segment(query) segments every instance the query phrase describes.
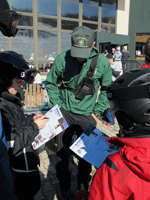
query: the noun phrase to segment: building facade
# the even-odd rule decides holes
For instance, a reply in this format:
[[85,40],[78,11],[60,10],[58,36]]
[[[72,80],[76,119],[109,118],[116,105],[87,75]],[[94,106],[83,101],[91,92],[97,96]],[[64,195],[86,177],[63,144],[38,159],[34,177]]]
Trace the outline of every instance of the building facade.
[[[15,38],[4,38],[0,33],[0,50],[12,50],[18,53],[23,54],[24,58],[32,65],[36,66],[44,65],[48,63],[53,61],[57,55],[64,51],[69,49],[71,44],[71,32],[76,26],[80,26],[84,25],[89,27],[95,31],[113,33],[119,33],[119,29],[117,24],[120,24],[119,18],[120,14],[116,7],[119,7],[117,0],[43,0],[8,0],[8,2],[11,7],[11,9],[22,15],[22,17],[18,25],[19,30]],[[129,31],[125,29],[124,34]]]
[[[147,10],[146,13],[150,15],[149,9],[148,0],[143,1],[139,0],[134,1],[128,0],[22,0],[7,0],[12,9],[23,16],[22,17],[18,25],[19,30],[15,38],[10,38],[4,37],[0,32],[0,50],[11,50],[23,55],[24,57],[30,65],[41,68],[51,64],[57,55],[64,51],[70,49],[71,43],[71,35],[72,31],[75,27],[84,25],[89,27],[97,33],[96,42],[98,49],[102,52],[107,46],[100,46],[100,43],[110,43],[112,48],[118,45],[127,47],[131,54],[131,58],[135,60],[136,40],[136,33],[140,34],[142,32],[150,32],[148,27],[142,23],[142,20],[145,15],[142,16],[142,11],[140,11],[140,21],[138,18],[139,11],[142,7]],[[137,23],[134,23],[135,19]]]
[[[150,15],[150,1],[148,0],[140,1],[142,0],[137,0],[135,1],[130,1],[130,7],[129,26],[129,35],[130,37],[129,50],[131,58],[132,59],[136,58],[135,59],[142,64],[143,63],[145,58],[144,55],[144,46],[146,41],[149,36],[150,38],[150,21],[149,23]],[[140,56],[136,56],[136,52],[139,51],[141,52]]]

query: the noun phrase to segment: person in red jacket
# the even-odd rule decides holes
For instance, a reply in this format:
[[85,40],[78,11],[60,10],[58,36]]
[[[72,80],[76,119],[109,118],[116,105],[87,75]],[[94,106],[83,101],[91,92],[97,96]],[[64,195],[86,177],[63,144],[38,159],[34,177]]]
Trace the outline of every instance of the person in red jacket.
[[142,68],[150,68],[150,36],[145,44],[144,50],[145,58],[145,62],[142,66]]
[[108,87],[107,94],[108,98],[111,103],[111,107],[114,111],[120,127],[119,135],[108,139],[105,141],[111,143],[120,147],[119,152],[109,155],[94,175],[90,189],[88,200],[150,200],[150,132],[150,92],[149,88],[150,82],[150,69],[140,69],[131,71],[125,73],[121,76],[113,83]]

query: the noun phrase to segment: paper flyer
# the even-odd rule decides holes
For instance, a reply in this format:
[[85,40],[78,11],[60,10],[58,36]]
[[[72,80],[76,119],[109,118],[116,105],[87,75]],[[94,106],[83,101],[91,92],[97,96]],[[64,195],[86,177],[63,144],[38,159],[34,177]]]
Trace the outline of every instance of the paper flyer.
[[68,127],[68,125],[63,116],[58,106],[59,105],[56,105],[45,114],[48,119],[49,119],[46,125],[43,129],[40,129],[39,133],[35,138],[32,144],[33,148],[36,149],[40,147],[40,146],[44,144],[51,139],[63,131]]
[[90,125],[86,131],[70,146],[70,149],[80,157],[96,167],[99,168],[100,166],[106,158],[109,155],[118,151],[119,149],[118,147],[114,145],[104,141],[105,140],[109,138],[109,136],[108,136],[97,128],[92,125]]

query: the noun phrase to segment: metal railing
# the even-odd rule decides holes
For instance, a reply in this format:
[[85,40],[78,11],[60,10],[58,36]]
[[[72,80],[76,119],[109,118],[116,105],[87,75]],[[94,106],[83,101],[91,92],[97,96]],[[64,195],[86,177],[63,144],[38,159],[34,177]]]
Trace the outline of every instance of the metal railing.
[[127,63],[125,65],[125,72],[128,71],[135,69],[140,69],[142,64],[140,63],[136,60],[127,60]]

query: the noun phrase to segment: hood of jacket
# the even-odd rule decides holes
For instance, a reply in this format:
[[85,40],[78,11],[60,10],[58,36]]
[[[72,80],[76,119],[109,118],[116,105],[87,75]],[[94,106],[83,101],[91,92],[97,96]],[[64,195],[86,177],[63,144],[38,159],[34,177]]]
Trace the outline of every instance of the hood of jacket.
[[8,101],[18,104],[21,106],[21,102],[19,98],[18,96],[17,98],[17,96],[10,93],[6,91],[5,91],[1,93],[1,98],[3,98]]
[[113,144],[118,146],[121,147],[119,151],[119,155],[120,155],[123,161],[133,173],[137,174],[136,175],[144,180],[149,182],[150,180],[150,137],[140,138],[124,138],[116,137],[112,137],[106,140],[106,141]]

